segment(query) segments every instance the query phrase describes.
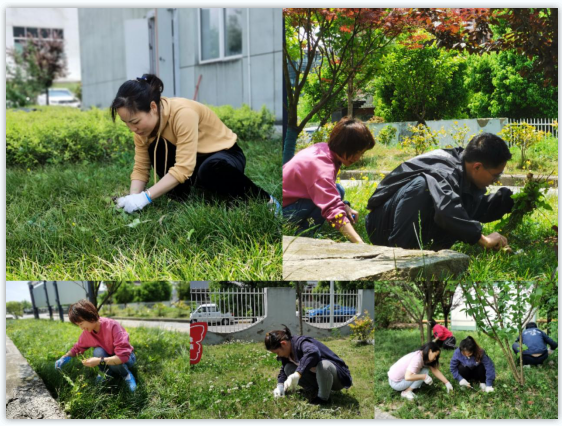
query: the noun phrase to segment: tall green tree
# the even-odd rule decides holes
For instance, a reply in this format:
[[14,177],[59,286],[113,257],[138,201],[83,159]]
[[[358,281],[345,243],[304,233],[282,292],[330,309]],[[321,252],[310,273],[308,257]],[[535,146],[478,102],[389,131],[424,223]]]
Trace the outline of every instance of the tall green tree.
[[23,307],[21,302],[13,301],[9,302],[6,302],[6,312],[13,315],[16,319],[23,316]]
[[545,77],[542,72],[532,72],[535,59],[529,59],[513,51],[505,51],[497,53],[485,54],[481,56],[473,55],[468,61],[465,85],[470,94],[470,99],[468,103],[469,115],[475,118],[499,117],[518,118],[554,118],[558,116],[558,91],[557,86],[544,85]]
[[[376,112],[388,121],[415,121],[419,124],[425,125],[427,120],[434,120],[456,118],[462,118],[464,114],[464,109],[468,96],[463,84],[466,70],[466,60],[463,55],[433,46],[425,47],[415,38],[407,39],[396,45],[393,51],[383,57],[381,71],[374,84],[377,96],[381,102],[381,108]],[[421,34],[417,34],[422,40],[430,38]]]

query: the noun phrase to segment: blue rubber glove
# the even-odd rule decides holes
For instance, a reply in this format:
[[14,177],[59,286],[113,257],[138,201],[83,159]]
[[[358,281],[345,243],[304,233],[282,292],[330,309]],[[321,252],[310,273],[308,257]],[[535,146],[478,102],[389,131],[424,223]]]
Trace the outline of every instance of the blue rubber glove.
[[55,362],[55,368],[60,370],[64,365],[70,362],[71,358],[70,356],[64,356]]

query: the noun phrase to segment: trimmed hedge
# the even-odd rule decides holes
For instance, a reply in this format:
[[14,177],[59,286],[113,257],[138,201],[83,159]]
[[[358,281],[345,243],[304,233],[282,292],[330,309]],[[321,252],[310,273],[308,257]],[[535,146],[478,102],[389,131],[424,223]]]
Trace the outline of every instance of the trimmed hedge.
[[[94,108],[87,111],[72,108],[56,107],[37,107],[37,111],[6,110],[6,157],[8,166],[17,166],[31,167],[46,164],[87,163],[105,161],[118,161],[127,164],[132,162],[134,150],[133,135],[123,123],[114,124],[107,109],[101,110]],[[239,139],[244,141],[269,139],[272,135],[274,130],[274,115],[264,107],[259,111],[252,111],[246,104],[237,109],[227,106],[211,107],[225,124],[237,134]]]

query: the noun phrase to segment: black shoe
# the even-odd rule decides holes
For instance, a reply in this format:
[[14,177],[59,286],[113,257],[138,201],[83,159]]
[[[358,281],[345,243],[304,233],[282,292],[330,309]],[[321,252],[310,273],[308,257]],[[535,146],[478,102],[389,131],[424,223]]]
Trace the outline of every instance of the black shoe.
[[310,404],[317,405],[325,405],[329,403],[329,400],[325,400],[317,396],[310,400]]

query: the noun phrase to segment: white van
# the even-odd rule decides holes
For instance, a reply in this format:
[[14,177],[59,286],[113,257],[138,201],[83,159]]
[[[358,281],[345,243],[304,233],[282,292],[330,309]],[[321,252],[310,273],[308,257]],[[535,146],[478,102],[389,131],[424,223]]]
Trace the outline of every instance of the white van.
[[209,324],[220,323],[224,325],[228,325],[233,323],[233,317],[231,313],[221,313],[217,308],[216,304],[204,304],[199,306],[196,310],[191,313],[190,318],[190,323],[199,322],[205,322]]

